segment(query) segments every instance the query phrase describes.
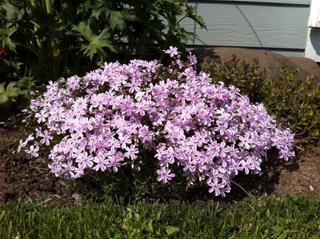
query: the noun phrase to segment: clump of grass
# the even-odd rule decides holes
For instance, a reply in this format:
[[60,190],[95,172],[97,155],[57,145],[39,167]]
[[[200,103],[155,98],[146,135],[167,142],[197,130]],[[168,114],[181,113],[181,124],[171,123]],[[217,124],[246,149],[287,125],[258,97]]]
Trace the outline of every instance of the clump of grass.
[[0,238],[121,238],[318,238],[320,234],[320,200],[308,199],[304,197],[289,196],[280,198],[274,197],[263,197],[259,199],[250,199],[246,202],[239,202],[231,204],[223,204],[206,202],[187,204],[176,203],[172,204],[162,204],[143,202],[132,204],[123,204],[108,200],[102,204],[95,204],[88,202],[83,204],[71,205],[44,204],[39,205],[16,202],[0,205]]

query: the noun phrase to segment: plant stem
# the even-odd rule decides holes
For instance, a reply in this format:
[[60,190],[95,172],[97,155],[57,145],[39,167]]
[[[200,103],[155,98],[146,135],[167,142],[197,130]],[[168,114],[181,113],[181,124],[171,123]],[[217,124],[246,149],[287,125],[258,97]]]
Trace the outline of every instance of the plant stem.
[[50,14],[52,13],[52,2],[51,1],[53,0],[45,0],[46,4],[47,13]]

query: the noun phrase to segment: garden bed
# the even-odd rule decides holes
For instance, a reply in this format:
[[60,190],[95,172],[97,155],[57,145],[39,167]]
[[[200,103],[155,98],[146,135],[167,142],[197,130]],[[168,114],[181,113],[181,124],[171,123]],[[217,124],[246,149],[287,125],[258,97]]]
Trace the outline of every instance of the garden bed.
[[[13,153],[17,148],[19,140],[26,137],[27,133],[25,128],[21,121],[23,117],[11,120],[0,125],[0,196],[1,200],[6,201],[13,199],[22,198],[39,201],[44,198],[54,198],[63,201],[78,201],[84,196],[83,191],[79,191],[79,187],[75,185],[74,181],[69,181],[57,178],[49,172],[47,158],[41,157],[34,159],[28,159],[25,155],[21,154]],[[263,165],[262,175],[243,175],[237,176],[232,184],[232,188],[231,192],[224,200],[228,201],[237,200],[241,200],[252,194],[257,197],[265,193],[272,195],[297,194],[301,194],[316,197],[320,197],[320,167],[319,163],[320,157],[320,142],[318,137],[304,137],[296,140],[296,150],[297,156],[288,162],[279,159],[275,156],[268,155],[268,161]],[[223,63],[229,61],[234,52],[240,61],[245,60],[252,63],[257,55],[261,65],[261,69],[251,68],[247,65],[248,72],[244,71],[242,77],[252,80],[254,80],[256,76],[258,80],[264,80],[264,75],[256,72],[266,68],[266,73],[267,81],[271,81],[277,78],[278,67],[282,64],[286,64],[293,68],[299,66],[303,69],[297,77],[297,81],[301,81],[309,75],[319,76],[318,66],[314,62],[303,61],[305,64],[296,65],[292,63],[296,60],[287,58],[271,52],[240,49],[223,49],[217,48],[212,54]],[[192,189],[181,197],[177,198],[190,201],[214,199],[220,200],[223,198],[215,198],[212,194],[208,195],[206,191]],[[220,73],[224,76],[224,68],[219,68]],[[204,56],[198,55],[201,63],[203,57]],[[237,62],[235,67],[231,72],[239,67]],[[210,57],[209,51],[204,54]],[[276,66],[270,63],[277,61]]]

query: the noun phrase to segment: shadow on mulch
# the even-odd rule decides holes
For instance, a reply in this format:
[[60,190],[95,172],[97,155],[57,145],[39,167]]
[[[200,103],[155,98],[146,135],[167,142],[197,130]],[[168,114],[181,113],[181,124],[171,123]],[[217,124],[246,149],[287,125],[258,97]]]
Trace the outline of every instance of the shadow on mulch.
[[[287,162],[277,159],[276,154],[272,151],[268,156],[268,160],[262,166],[262,175],[246,175],[240,174],[233,180],[231,193],[224,198],[217,198],[207,192],[208,187],[199,187],[191,189],[181,193],[179,197],[164,199],[168,201],[205,201],[209,200],[230,202],[234,201],[245,200],[251,195],[256,197],[266,193],[267,194],[281,195],[286,194],[305,194],[312,197],[316,197],[320,196],[320,143],[318,139],[316,142],[303,144],[297,152],[297,156],[293,161]],[[27,133],[11,126],[0,126],[0,200],[7,201],[22,198],[32,201],[39,201],[44,199],[51,198],[55,201],[72,203],[87,197],[83,189],[90,190],[90,185],[83,181],[82,189],[72,181],[60,179],[49,173],[46,159],[42,158],[34,160],[27,159],[21,154],[13,154],[12,151],[15,150],[20,139],[25,137]]]

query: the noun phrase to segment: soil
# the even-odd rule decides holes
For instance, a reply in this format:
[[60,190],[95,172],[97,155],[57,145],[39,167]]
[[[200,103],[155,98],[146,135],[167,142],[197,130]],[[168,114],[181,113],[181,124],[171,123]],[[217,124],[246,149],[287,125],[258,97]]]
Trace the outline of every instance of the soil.
[[277,195],[286,194],[306,194],[312,197],[320,197],[320,143],[319,142],[309,145],[304,145],[303,150],[298,157],[295,166],[291,167],[283,168],[280,172],[278,183],[276,183],[273,193]]
[[38,201],[44,198],[54,198],[57,200],[68,200],[73,198],[75,190],[70,182],[59,179],[51,175],[47,166],[47,162],[45,158],[33,159],[28,159],[21,153],[15,152],[20,139],[26,138],[27,133],[16,128],[0,127],[0,201],[7,201],[13,199],[23,198],[32,201]]

